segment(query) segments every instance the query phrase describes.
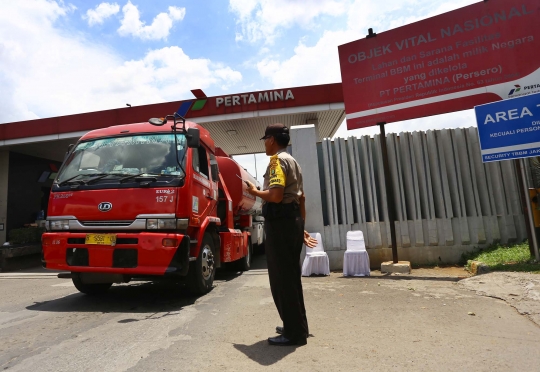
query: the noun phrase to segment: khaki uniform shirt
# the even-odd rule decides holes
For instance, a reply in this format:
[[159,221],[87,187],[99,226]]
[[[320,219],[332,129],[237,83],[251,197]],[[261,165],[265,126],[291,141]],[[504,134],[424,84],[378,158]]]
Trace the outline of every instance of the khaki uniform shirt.
[[294,158],[283,149],[276,154],[271,156],[269,164],[264,175],[263,191],[275,187],[284,187],[284,193],[282,203],[286,204],[292,202],[299,203],[299,199],[303,192],[303,181],[301,169],[299,165]]

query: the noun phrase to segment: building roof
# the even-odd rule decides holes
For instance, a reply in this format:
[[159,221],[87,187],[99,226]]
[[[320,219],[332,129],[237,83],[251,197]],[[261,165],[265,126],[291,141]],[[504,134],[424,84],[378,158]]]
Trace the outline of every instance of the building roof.
[[264,146],[260,138],[268,124],[280,122],[290,127],[296,125],[315,124],[319,141],[334,134],[345,117],[344,103],[341,83],[277,89],[220,96],[208,97],[199,89],[193,91],[196,99],[138,106],[33,120],[14,122],[0,125],[0,149],[5,148],[14,151],[51,159],[62,160],[67,144],[72,143],[89,131],[110,126],[144,122],[153,117],[161,117],[180,112],[189,120],[197,123],[208,130],[216,145],[231,155],[246,154],[264,152]]

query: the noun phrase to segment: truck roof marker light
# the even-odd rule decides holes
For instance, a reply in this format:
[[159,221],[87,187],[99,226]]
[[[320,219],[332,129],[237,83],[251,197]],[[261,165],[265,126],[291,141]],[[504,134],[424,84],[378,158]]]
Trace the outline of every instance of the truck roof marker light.
[[155,126],[161,126],[163,125],[168,121],[164,118],[151,118],[150,120],[149,118],[149,123]]

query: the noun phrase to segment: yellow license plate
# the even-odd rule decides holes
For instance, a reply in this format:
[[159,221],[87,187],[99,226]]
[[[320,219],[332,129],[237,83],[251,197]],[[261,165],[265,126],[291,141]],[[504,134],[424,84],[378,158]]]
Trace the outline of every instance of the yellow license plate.
[[116,234],[87,234],[85,240],[85,244],[100,245],[104,245],[115,246],[116,244]]

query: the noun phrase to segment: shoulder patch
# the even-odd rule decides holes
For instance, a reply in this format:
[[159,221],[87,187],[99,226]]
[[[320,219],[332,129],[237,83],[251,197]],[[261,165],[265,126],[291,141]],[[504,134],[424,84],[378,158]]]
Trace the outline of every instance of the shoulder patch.
[[269,174],[269,187],[278,186],[285,187],[285,175],[281,166],[279,158],[277,154],[270,157]]

